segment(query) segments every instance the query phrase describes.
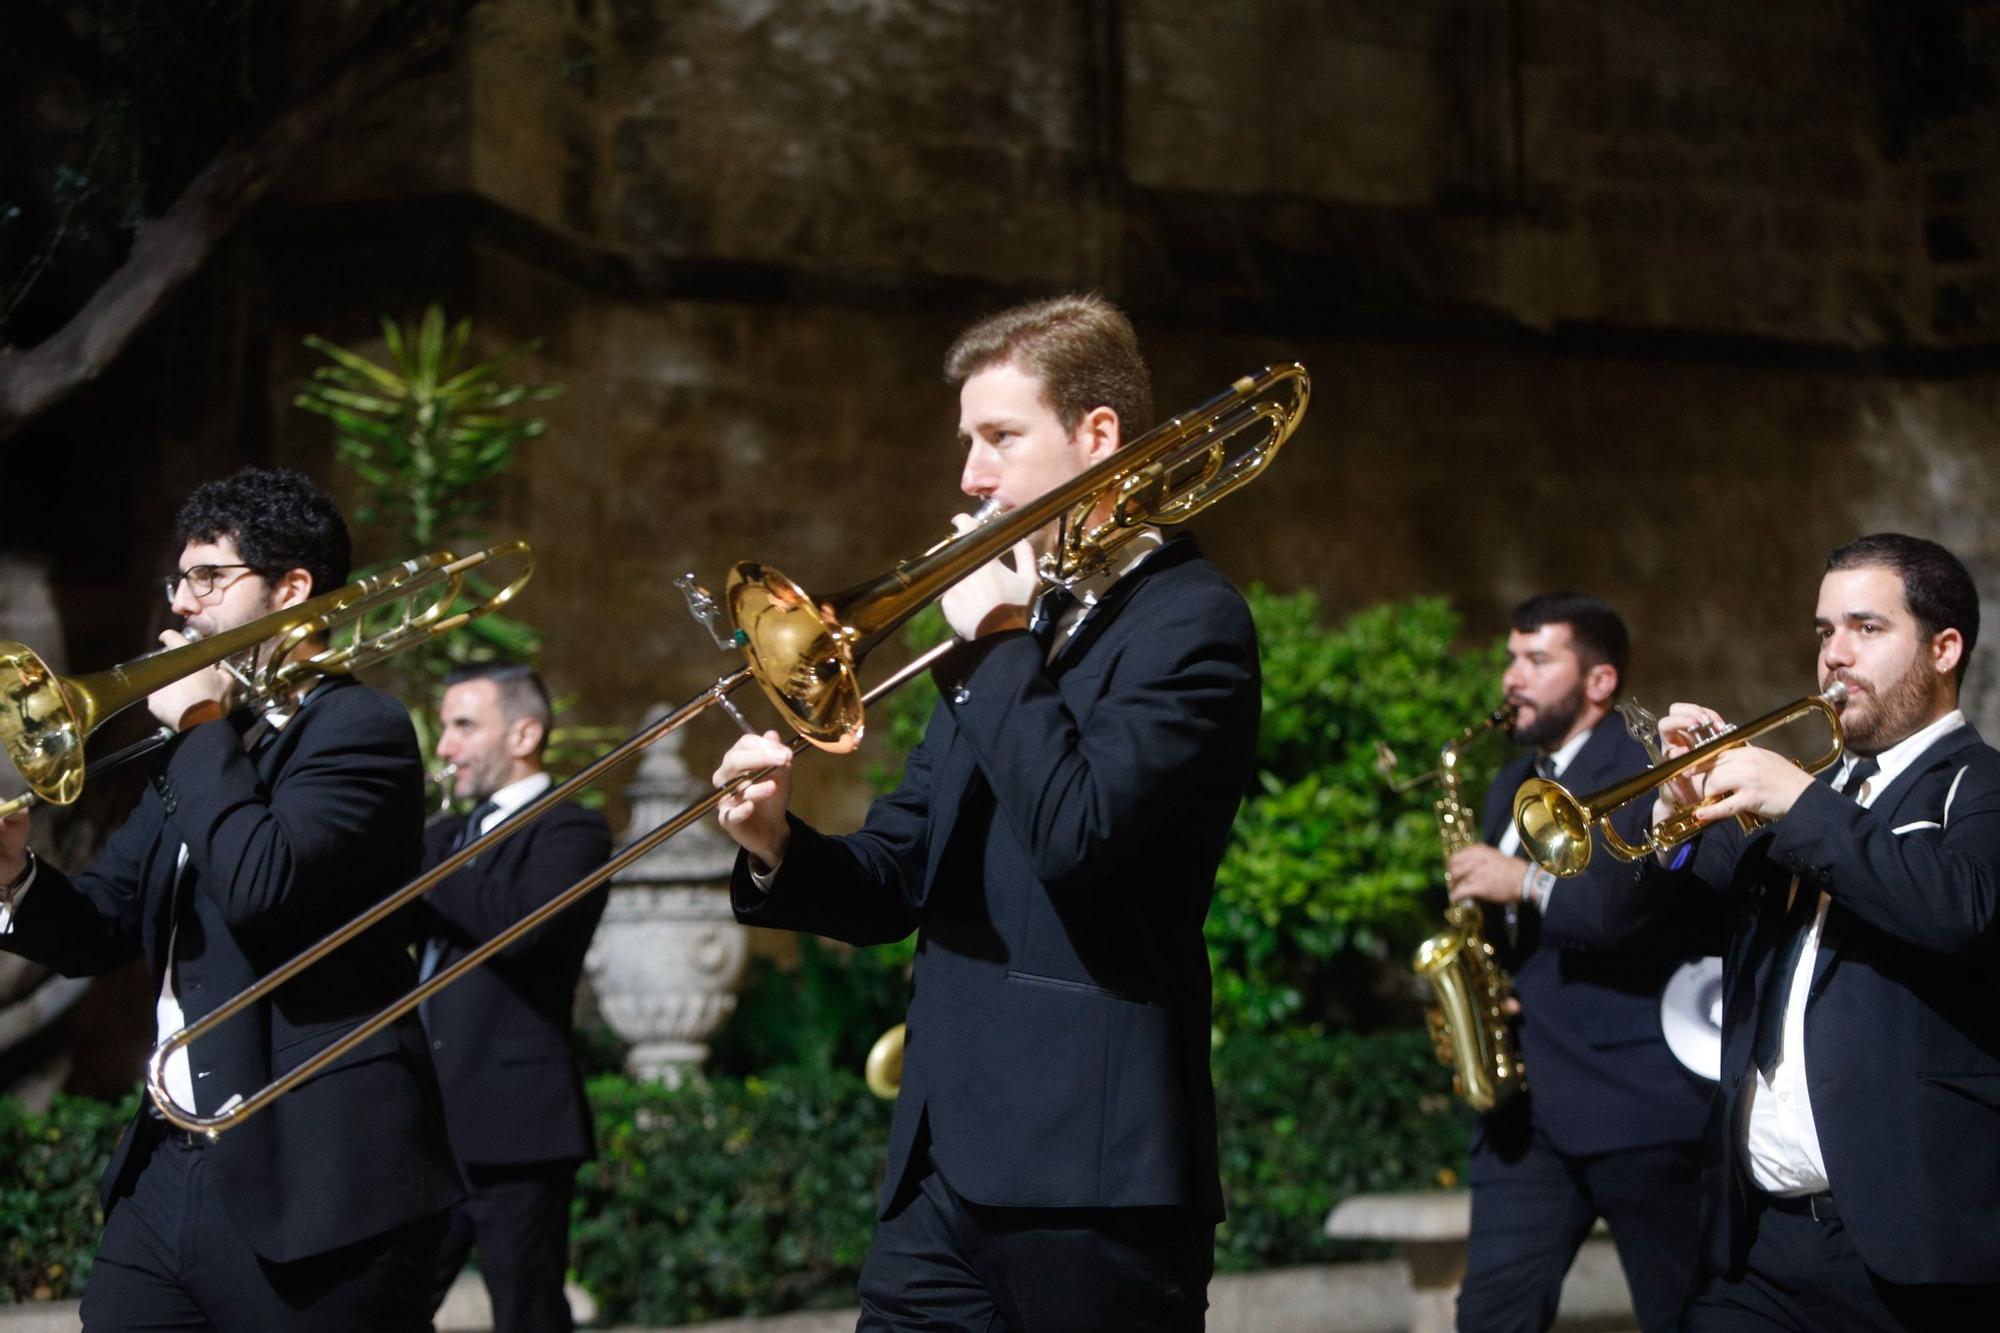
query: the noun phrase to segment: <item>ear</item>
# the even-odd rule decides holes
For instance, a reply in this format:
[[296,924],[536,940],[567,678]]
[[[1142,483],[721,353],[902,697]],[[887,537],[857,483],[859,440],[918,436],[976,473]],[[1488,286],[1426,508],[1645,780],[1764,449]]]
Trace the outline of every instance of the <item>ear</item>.
[[515,719],[508,728],[506,738],[507,753],[511,758],[524,759],[533,756],[541,746],[544,730],[539,720],[527,717]]
[[292,568],[269,582],[271,603],[274,609],[281,609],[296,605],[310,599],[314,591],[312,574],[302,568]]
[[1949,627],[1932,636],[1930,647],[1934,671],[1941,676],[1952,676],[1964,656],[1964,639],[1959,629]]
[[1108,406],[1101,405],[1086,412],[1079,422],[1073,439],[1083,450],[1087,462],[1093,465],[1108,457],[1118,449],[1122,442],[1122,427],[1116,411]]
[[1586,698],[1594,707],[1607,707],[1616,694],[1620,684],[1617,669],[1608,663],[1598,663],[1589,668],[1583,679]]

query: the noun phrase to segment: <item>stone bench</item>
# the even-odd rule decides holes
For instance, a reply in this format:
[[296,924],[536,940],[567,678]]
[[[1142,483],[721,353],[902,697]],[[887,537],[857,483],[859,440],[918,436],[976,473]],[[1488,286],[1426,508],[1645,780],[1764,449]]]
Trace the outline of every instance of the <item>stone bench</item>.
[[[1471,1200],[1468,1191],[1434,1191],[1357,1195],[1344,1200],[1329,1214],[1323,1231],[1331,1238],[1383,1242],[1393,1244],[1407,1274],[1408,1328],[1413,1333],[1450,1333],[1454,1329],[1456,1296],[1465,1271]],[[1608,1239],[1587,1241],[1564,1282],[1556,1328],[1573,1330],[1632,1328],[1636,1322],[1622,1270]]]

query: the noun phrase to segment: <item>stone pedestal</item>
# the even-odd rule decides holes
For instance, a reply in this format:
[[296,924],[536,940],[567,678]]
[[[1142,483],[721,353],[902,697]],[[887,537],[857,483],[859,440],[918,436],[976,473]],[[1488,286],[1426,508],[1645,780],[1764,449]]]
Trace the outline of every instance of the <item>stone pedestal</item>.
[[[727,884],[736,849],[710,818],[694,823],[614,877],[608,904],[585,963],[600,1013],[631,1047],[626,1066],[634,1076],[675,1085],[707,1059],[707,1039],[733,1011],[746,962],[747,931],[735,923],[729,906]],[[653,745],[642,758],[638,776],[629,788],[632,836],[640,837],[707,793],[708,785],[689,771],[680,754],[683,732],[675,732]]]

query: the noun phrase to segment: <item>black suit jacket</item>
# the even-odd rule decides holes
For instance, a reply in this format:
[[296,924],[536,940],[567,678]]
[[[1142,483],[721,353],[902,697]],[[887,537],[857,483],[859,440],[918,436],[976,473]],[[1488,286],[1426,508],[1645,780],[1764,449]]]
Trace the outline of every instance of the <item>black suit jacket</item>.
[[[450,1140],[462,1163],[496,1164],[586,1159],[594,1154],[593,1125],[571,1046],[573,1001],[590,941],[606,905],[609,889],[605,884],[426,1003],[423,1016],[444,1097]],[[419,943],[435,938],[441,945],[440,968],[449,966],[603,864],[610,852],[610,829],[601,813],[565,802],[447,879],[417,904]],[[435,866],[457,845],[468,817],[456,814],[434,822],[425,832],[425,867]]]
[[1180,1205],[1210,1219],[1222,1215],[1209,1052],[1211,985],[1202,927],[1234,814],[1254,770],[1260,671],[1249,609],[1225,576],[1180,535],[1115,584],[1052,666],[1029,634],[1009,632],[968,643],[940,671],[941,700],[896,792],[876,802],[859,833],[830,838],[795,820],[787,856],[767,896],[756,890],[740,857],[733,891],[739,918],[871,945],[920,931],[904,1071],[881,1202],[886,1210],[925,1128],[938,1169],[958,1192],[978,1203],[1014,1206]]
[[1813,1116],[1831,1189],[1860,1258],[1873,1273],[1893,1283],[1995,1283],[2000,1277],[2000,1013],[1993,989],[2000,946],[2000,755],[1967,725],[1937,740],[1864,809],[1821,782],[1804,793],[1786,817],[1746,838],[1732,823],[1709,829],[1685,869],[1673,873],[1648,862],[1629,883],[1637,894],[1672,898],[1684,915],[1700,917],[1727,950],[1721,1096],[1711,1126],[1711,1147],[1725,1179],[1710,1193],[1709,1260],[1724,1272],[1739,1271],[1748,1248],[1750,1185],[1741,1153],[1745,1087],[1755,1076],[1751,1049],[1761,991],[1790,979],[1770,980],[1777,930],[1794,877],[1831,895],[1805,1014],[1805,1062]]
[[[1613,858],[1598,835],[1590,864],[1579,877],[1557,881],[1546,917],[1531,907],[1521,909],[1517,940],[1510,945],[1500,909],[1487,907],[1486,933],[1510,973],[1523,1010],[1516,1027],[1527,1077],[1532,1116],[1559,1150],[1576,1156],[1701,1139],[1713,1086],[1680,1066],[1665,1043],[1658,1004],[1667,979],[1686,958],[1685,940],[1678,933],[1649,929],[1638,904],[1606,892],[1631,879],[1629,867]],[[1559,780],[1578,797],[1647,768],[1649,756],[1613,713],[1600,721]],[[1502,770],[1487,795],[1483,825],[1486,842],[1496,845],[1512,820],[1513,797],[1521,782],[1532,775],[1533,754],[1522,754]],[[1648,818],[1649,803],[1641,801],[1613,816],[1621,835],[1635,841]],[[1615,921],[1613,909],[1635,919]]]
[[[87,871],[72,877],[44,864],[1,944],[69,976],[105,973],[138,956],[148,961],[152,994],[159,993],[170,938],[179,848],[188,846],[174,947],[179,1000],[190,1023],[414,876],[420,849],[423,774],[408,716],[393,700],[350,680],[335,677],[313,691],[292,721],[253,756],[245,752],[241,717],[198,725],[174,741],[151,789]],[[375,1035],[329,1069],[226,1134],[209,1150],[221,1205],[255,1252],[281,1262],[327,1251],[447,1207],[461,1192],[444,1138],[435,1082],[414,1017]],[[399,923],[390,922],[360,938],[188,1049],[198,1110],[210,1114],[232,1093],[248,1093],[296,1065],[409,989],[415,976]],[[143,1112],[115,1150],[100,1187],[105,1210],[129,1188],[155,1139]]]

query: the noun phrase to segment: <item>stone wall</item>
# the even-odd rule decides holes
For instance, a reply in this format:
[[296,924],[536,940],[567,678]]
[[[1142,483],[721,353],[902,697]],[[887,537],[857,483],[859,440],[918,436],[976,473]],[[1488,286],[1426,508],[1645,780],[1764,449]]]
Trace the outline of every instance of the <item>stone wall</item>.
[[[430,79],[412,116],[447,131],[414,193],[471,198],[382,249],[414,204],[386,197],[358,143],[336,148],[272,231],[294,238],[332,195],[365,202],[379,235],[321,237],[271,308],[272,456],[325,472],[323,428],[284,408],[307,328],[353,332],[375,311],[352,294],[408,286],[402,309],[440,292],[477,318],[489,344],[544,338],[533,372],[570,386],[501,503],[499,525],[536,541],[544,564],[523,611],[549,632],[550,673],[603,720],[634,720],[648,701],[689,695],[723,665],[687,621],[668,577],[687,568],[716,584],[734,559],[765,559],[826,590],[864,578],[934,539],[955,506],[954,404],[934,368],[961,323],[1015,296],[1094,285],[1131,306],[1156,364],[1162,408],[1193,402],[1251,365],[1298,357],[1316,372],[1311,419],[1274,474],[1198,526],[1238,578],[1318,590],[1336,615],[1386,597],[1449,593],[1484,637],[1527,592],[1557,584],[1591,586],[1627,608],[1640,647],[1633,685],[1654,701],[1694,694],[1740,713],[1798,694],[1810,680],[1812,595],[1824,550],[1860,530],[1894,526],[1939,535],[2000,588],[2000,547],[1980,520],[1995,504],[1991,278],[1996,5],[1840,7],[1785,0],[1755,7],[1665,0],[1263,0],[1219,10],[1178,0],[910,0],[498,3],[450,73]],[[849,818],[864,797],[855,768],[825,764],[803,794],[808,809]],[[1975,707],[2000,719],[1977,672]]]
[[[476,318],[483,347],[545,339],[529,371],[570,387],[502,497],[495,526],[536,541],[544,563],[520,610],[549,633],[549,672],[592,719],[632,725],[651,701],[686,697],[724,663],[687,622],[668,577],[689,567],[716,584],[734,559],[767,559],[818,589],[852,583],[933,540],[955,506],[954,403],[935,372],[941,348],[966,320],[1018,297],[1093,286],[1132,308],[1155,363],[1163,409],[1198,400],[1245,367],[1296,356],[1317,378],[1309,424],[1271,476],[1199,526],[1238,577],[1318,589],[1334,614],[1422,591],[1452,595],[1478,638],[1497,633],[1513,600],[1551,583],[1593,586],[1626,606],[1639,642],[1636,686],[1654,701],[1694,693],[1740,713],[1798,693],[1808,678],[1811,598],[1824,549],[1865,528],[1897,526],[1940,535],[2000,590],[1994,512],[2000,174],[1991,97],[2000,61],[2000,4],[1693,0],[1124,0],[488,0],[454,58],[394,91],[305,159],[231,249],[94,395],[44,425],[34,468],[38,492],[75,505],[72,520],[39,514],[8,541],[48,561],[78,660],[109,660],[163,557],[168,492],[235,459],[285,461],[332,478],[325,424],[288,407],[307,331],[366,347],[378,314],[413,315],[432,299]],[[813,812],[847,818],[864,798],[855,765],[822,764],[804,799]],[[1974,668],[1979,709],[1998,724],[1988,669]]]

